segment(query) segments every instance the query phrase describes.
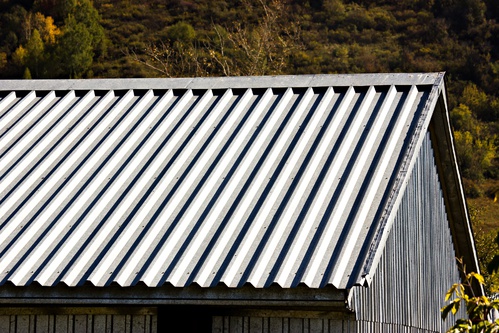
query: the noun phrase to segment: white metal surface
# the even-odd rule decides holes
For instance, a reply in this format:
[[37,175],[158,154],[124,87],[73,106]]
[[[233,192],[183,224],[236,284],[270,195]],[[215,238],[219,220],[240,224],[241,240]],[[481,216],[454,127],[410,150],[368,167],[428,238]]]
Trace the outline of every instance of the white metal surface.
[[141,282],[149,286],[164,285],[184,286],[194,283],[207,287],[219,284],[235,287],[250,283],[258,289],[275,283],[287,288],[303,283],[313,289],[329,285],[343,289],[361,281],[380,209],[385,207],[399,169],[398,163],[419,129],[412,126],[421,115],[435,83],[441,81],[441,74],[397,75],[373,75],[255,78],[152,80],[38,81],[0,83],[0,215],[0,282],[26,286],[35,281],[45,286],[63,283],[73,286],[89,282],[99,287],[115,282],[125,287]]

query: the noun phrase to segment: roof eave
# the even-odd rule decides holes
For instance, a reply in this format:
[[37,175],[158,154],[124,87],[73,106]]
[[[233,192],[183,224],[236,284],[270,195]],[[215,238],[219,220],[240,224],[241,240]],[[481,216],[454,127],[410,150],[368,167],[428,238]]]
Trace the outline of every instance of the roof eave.
[[90,284],[76,287],[71,287],[61,284],[50,287],[46,287],[36,284],[20,287],[8,284],[1,287],[0,306],[17,306],[21,305],[42,306],[49,304],[53,306],[121,306],[125,305],[144,306],[161,306],[174,305],[197,306],[209,306],[243,308],[259,307],[268,309],[309,310],[343,312],[347,312],[345,292],[331,287],[313,289],[303,286],[285,289],[275,285],[265,288],[255,288],[249,285],[238,288],[231,288],[221,285],[208,288],[203,288],[195,284],[180,288],[167,285],[152,288],[141,284],[128,287],[122,287],[116,284],[105,287],[97,287]]
[[[473,236],[472,227],[466,203],[452,132],[447,104],[445,88],[443,90],[438,100],[429,130],[432,138],[432,142],[438,142],[443,144],[434,145],[436,163],[441,183],[448,218],[456,254],[456,258],[462,258],[468,272],[476,272],[480,273],[480,268],[478,262],[478,258]],[[484,295],[485,293],[482,285],[476,284],[474,288],[475,295]]]

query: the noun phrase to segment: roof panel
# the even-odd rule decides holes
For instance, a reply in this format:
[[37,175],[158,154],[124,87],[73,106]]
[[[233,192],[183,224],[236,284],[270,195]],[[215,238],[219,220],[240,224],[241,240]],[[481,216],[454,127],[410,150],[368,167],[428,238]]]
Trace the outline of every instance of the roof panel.
[[315,289],[331,284],[338,288],[346,288],[359,281],[370,248],[369,243],[399,171],[399,162],[404,157],[434,83],[439,82],[442,75],[432,73],[409,75],[298,76],[287,77],[156,80],[113,80],[4,82],[0,86],[7,96],[0,100],[1,127],[0,206],[0,281],[25,286],[35,281],[46,287],[63,282],[73,287],[88,282],[102,287],[114,282],[126,287],[142,282],[150,287],[168,283],[180,287],[195,283],[205,287],[221,284],[234,287],[250,284],[261,289],[275,283],[287,288],[303,284]]

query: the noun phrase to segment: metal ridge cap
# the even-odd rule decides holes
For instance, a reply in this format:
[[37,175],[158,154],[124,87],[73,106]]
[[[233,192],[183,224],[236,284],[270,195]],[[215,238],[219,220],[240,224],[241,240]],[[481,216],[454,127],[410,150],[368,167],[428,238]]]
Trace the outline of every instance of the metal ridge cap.
[[390,85],[432,85],[442,77],[443,72],[433,72],[429,73],[377,73],[355,74],[315,74],[293,75],[260,76],[220,77],[176,78],[128,78],[59,80],[60,79],[26,80],[0,80],[0,91],[19,90],[72,90],[85,89],[101,90],[114,89],[118,90],[131,89],[217,89],[240,88],[274,88],[297,87],[355,86]]
[[362,86],[393,85],[433,85],[443,77],[444,73],[442,72],[421,72],[419,73],[375,73],[353,74],[321,75],[315,75],[313,80],[311,83],[312,86],[322,86],[326,85],[337,86]]
[[0,91],[11,90],[118,90],[141,89],[185,89],[193,79],[189,78],[169,79],[133,78],[119,79],[110,79],[66,79],[62,80],[54,79],[32,80],[0,80]]

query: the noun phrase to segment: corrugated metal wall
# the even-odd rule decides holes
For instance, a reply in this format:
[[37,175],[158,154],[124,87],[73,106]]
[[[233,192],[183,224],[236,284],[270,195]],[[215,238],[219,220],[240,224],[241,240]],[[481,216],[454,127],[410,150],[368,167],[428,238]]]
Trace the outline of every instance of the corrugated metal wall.
[[[452,284],[460,281],[449,227],[430,140],[429,133],[425,139],[397,213],[386,246],[370,288],[354,287],[352,305],[358,316],[358,320],[368,323],[390,323],[422,328],[436,332],[444,332],[451,322],[444,323],[440,317],[440,309],[444,304],[443,299],[446,292]],[[386,332],[383,328],[370,330],[370,332]],[[466,317],[462,311],[459,316]]]
[[[397,213],[385,248],[372,282],[369,288],[357,286],[352,290],[352,304],[358,321],[323,319],[277,318],[221,317],[215,317],[213,323],[213,332],[339,332],[347,333],[360,332],[384,333],[389,332],[444,332],[451,324],[451,320],[444,324],[440,317],[440,307],[444,305],[443,298],[450,285],[459,281],[459,275],[454,256],[454,250],[430,140],[429,133],[425,139]],[[461,309],[457,316],[465,317]]]
[[153,333],[157,332],[157,315],[54,315],[38,315],[32,314],[30,315],[0,315],[0,332],[5,333],[67,333],[95,333],[99,332],[118,333],[124,332],[131,333]]

